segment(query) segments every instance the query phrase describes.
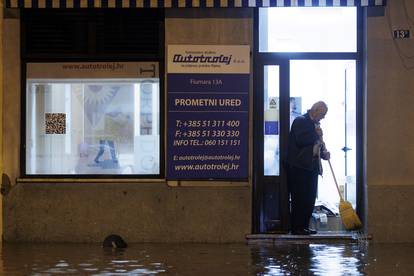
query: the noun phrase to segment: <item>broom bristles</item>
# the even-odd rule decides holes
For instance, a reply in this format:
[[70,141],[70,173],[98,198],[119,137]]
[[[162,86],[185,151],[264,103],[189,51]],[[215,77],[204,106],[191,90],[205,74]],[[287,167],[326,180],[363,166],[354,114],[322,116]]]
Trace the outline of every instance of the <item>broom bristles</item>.
[[354,210],[351,203],[347,202],[348,201],[341,200],[339,206],[339,211],[341,218],[343,224],[347,230],[356,230],[361,228],[362,224],[358,216]]

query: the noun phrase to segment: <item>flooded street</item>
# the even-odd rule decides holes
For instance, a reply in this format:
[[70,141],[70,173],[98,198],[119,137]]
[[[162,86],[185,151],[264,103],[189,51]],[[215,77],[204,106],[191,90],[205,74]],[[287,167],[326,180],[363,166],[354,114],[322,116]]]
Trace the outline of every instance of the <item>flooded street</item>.
[[75,275],[221,275],[352,275],[413,275],[414,267],[414,244],[385,244],[285,242],[278,244],[132,244],[126,249],[102,249],[99,244],[2,244],[0,275],[54,275],[58,274]]

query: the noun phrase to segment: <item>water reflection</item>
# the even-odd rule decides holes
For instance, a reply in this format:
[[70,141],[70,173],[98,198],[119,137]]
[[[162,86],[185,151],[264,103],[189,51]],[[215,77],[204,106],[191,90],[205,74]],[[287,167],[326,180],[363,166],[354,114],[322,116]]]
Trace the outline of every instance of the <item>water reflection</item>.
[[364,259],[363,261],[362,255],[358,255],[360,251],[353,250],[353,247],[341,245],[337,246],[329,245],[310,245],[313,255],[311,262],[313,263],[311,270],[313,272],[317,275],[362,275]]
[[364,267],[363,249],[354,244],[334,244],[282,243],[271,247],[259,246],[251,249],[252,253],[252,258],[255,262],[257,270],[255,271],[256,275],[365,275],[363,271]]
[[58,274],[81,275],[193,275],[197,276],[210,275],[327,275],[411,275],[414,270],[414,262],[411,261],[414,256],[414,246],[410,244],[380,245],[361,246],[357,243],[329,243],[286,242],[282,243],[260,245],[230,244],[132,244],[126,249],[103,249],[97,244],[3,244],[1,254],[0,275],[53,275]]

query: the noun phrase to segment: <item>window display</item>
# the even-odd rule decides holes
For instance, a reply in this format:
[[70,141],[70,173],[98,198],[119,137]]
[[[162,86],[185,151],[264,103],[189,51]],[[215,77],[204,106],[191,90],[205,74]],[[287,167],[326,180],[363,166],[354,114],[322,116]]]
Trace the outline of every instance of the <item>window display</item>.
[[[132,78],[127,74],[127,78],[121,78],[118,73],[116,78],[73,78],[72,76],[55,78],[27,78],[26,115],[26,174],[65,175],[152,175],[160,173],[159,163],[159,148],[160,142],[159,129],[159,79],[139,76]],[[39,63],[34,66],[39,68]]]

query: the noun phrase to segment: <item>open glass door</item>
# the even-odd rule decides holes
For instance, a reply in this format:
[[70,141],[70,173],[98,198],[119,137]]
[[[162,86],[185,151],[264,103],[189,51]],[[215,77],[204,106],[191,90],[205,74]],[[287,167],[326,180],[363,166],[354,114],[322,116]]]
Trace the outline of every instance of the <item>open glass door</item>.
[[350,62],[346,64],[345,71],[345,92],[344,99],[345,133],[344,147],[342,149],[344,153],[345,165],[344,169],[345,181],[345,199],[353,204],[353,207],[356,208],[356,159],[356,143],[357,139],[356,112],[356,66],[355,62]]

